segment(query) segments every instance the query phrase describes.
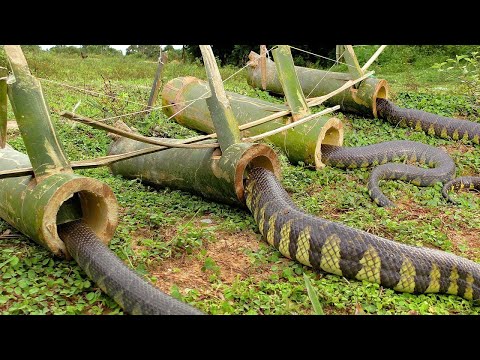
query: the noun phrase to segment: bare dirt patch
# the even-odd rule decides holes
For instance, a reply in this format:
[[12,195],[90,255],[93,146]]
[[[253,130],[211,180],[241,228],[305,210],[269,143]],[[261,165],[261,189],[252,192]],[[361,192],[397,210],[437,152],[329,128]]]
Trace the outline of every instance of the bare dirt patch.
[[[181,293],[185,293],[189,289],[194,289],[200,293],[200,297],[213,297],[223,299],[223,294],[218,288],[218,281],[210,281],[213,273],[223,284],[230,285],[237,279],[241,280],[252,276],[259,281],[269,277],[272,273],[269,265],[256,265],[247,254],[258,250],[260,246],[260,236],[252,231],[237,232],[233,233],[221,230],[214,232],[214,241],[204,241],[202,250],[197,250],[190,254],[185,253],[157,262],[150,266],[148,270],[150,274],[158,279],[155,285],[165,292],[170,293],[172,286],[177,285]],[[178,225],[162,229],[162,238],[166,241],[171,240],[177,233]],[[218,267],[218,271],[207,270],[203,268],[207,257],[212,259]],[[152,238],[148,230],[137,231],[135,236],[146,238]],[[132,248],[136,251],[145,248],[132,243]],[[195,226],[207,226],[198,220],[194,221]]]
[[464,153],[472,151],[473,147],[471,146],[466,145],[460,142],[456,142],[456,143],[446,145],[439,147],[445,150],[446,150],[448,154],[453,154],[457,153],[464,154]]

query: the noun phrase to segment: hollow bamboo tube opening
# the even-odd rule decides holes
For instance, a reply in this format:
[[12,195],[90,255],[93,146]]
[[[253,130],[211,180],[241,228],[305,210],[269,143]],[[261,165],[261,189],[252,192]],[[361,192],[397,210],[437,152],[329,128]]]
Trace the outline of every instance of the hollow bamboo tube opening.
[[108,244],[114,234],[118,221],[118,208],[116,199],[112,190],[106,185],[94,179],[83,177],[75,177],[61,185],[54,193],[45,206],[43,219],[40,231],[43,238],[48,248],[55,252],[60,251],[64,253],[67,258],[71,258],[65,246],[59,237],[57,231],[57,215],[63,204],[74,196],[79,196],[83,222],[91,228],[102,242]]
[[372,99],[372,112],[374,117],[377,118],[377,107],[376,102],[377,98],[384,99],[388,99],[389,95],[389,89],[388,84],[385,79],[380,79],[377,84],[374,91]]
[[334,118],[330,118],[324,125],[318,135],[315,151],[315,166],[317,170],[324,168],[326,165],[322,161],[322,145],[328,145],[343,146],[344,135],[343,124],[340,119]]
[[276,154],[271,147],[264,144],[254,144],[246,150],[238,161],[236,165],[234,183],[235,192],[240,202],[245,204],[244,186],[244,182],[249,170],[255,167],[262,167],[274,173],[276,177],[280,179],[281,175],[281,170],[280,163]]

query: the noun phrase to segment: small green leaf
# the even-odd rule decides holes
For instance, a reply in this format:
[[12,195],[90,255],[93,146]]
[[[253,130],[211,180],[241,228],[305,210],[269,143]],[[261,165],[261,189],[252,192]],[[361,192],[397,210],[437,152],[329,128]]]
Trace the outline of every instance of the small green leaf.
[[303,273],[303,275],[308,295],[312,304],[314,311],[315,315],[324,315],[323,309],[320,303],[317,295],[310,281],[305,273]]
[[19,258],[17,256],[13,256],[10,261],[10,265],[14,267],[15,266],[19,263]]
[[95,297],[95,293],[93,292],[91,292],[86,295],[87,300],[92,301]]

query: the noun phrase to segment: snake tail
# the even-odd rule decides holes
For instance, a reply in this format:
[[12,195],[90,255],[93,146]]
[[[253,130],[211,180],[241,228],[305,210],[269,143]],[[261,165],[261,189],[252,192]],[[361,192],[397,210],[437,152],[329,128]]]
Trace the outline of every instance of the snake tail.
[[103,291],[111,297],[128,313],[134,315],[198,315],[204,314],[195,308],[176,299],[164,293],[142,278],[136,273],[125,265],[106,245],[101,242],[95,234],[86,224],[79,220],[57,226],[59,235],[69,252],[86,273]]
[[294,204],[273,173],[265,169],[257,167],[249,171],[246,181],[245,193],[247,206],[252,213],[264,240],[277,249],[285,256],[315,269],[350,278],[372,282],[401,292],[414,293],[440,293],[453,294],[471,300],[480,300],[480,264],[453,254],[433,249],[411,246],[399,243],[359,230],[304,213]]
[[476,144],[480,144],[480,123],[441,116],[423,111],[414,109],[408,109],[399,107],[392,102],[386,99],[377,98],[376,102],[378,118],[382,118],[395,125],[412,128],[418,131],[422,131],[432,136],[436,136],[444,138],[450,138],[454,140],[464,139],[469,140]]
[[456,201],[451,198],[447,192],[452,191],[463,189],[480,191],[480,177],[467,176],[463,176],[454,179],[444,184],[442,191],[442,195],[449,201],[456,204]]

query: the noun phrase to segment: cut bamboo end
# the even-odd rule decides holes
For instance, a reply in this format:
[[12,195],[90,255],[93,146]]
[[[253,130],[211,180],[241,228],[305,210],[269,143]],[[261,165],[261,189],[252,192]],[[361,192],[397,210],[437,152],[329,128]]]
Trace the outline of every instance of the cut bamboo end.
[[[180,113],[182,109],[186,107],[190,103],[186,103],[183,97],[184,92],[188,86],[194,84],[198,83],[199,79],[195,77],[189,76],[181,77],[175,78],[166,83],[162,91],[162,106],[169,106],[168,108],[164,108],[164,111],[168,117],[176,113]],[[168,99],[174,99],[170,101]],[[208,87],[205,88],[208,90]],[[170,95],[174,95],[173,97]]]
[[389,86],[386,80],[380,78],[374,90],[372,101],[372,113],[375,119],[376,118],[378,117],[377,112],[377,107],[376,102],[377,98],[384,99],[388,99],[389,95]]
[[59,255],[64,254],[66,258],[71,258],[63,242],[59,237],[57,231],[57,215],[63,204],[69,199],[76,195],[79,197],[81,206],[83,222],[89,226],[103,243],[108,244],[113,237],[116,228],[118,224],[118,206],[116,198],[112,190],[105,184],[95,179],[75,175],[71,179],[60,186],[53,194],[44,209],[44,213],[40,230],[45,244],[54,254]]
[[344,134],[343,124],[340,119],[333,117],[325,122],[318,135],[318,138],[315,149],[315,166],[316,170],[322,170],[326,165],[322,161],[322,145],[328,145],[343,146]]
[[269,170],[274,173],[277,178],[281,179],[281,167],[277,156],[273,149],[264,144],[254,144],[245,151],[236,164],[234,183],[235,190],[237,197],[241,203],[245,203],[244,185],[244,181],[248,173],[248,170],[258,166]]

